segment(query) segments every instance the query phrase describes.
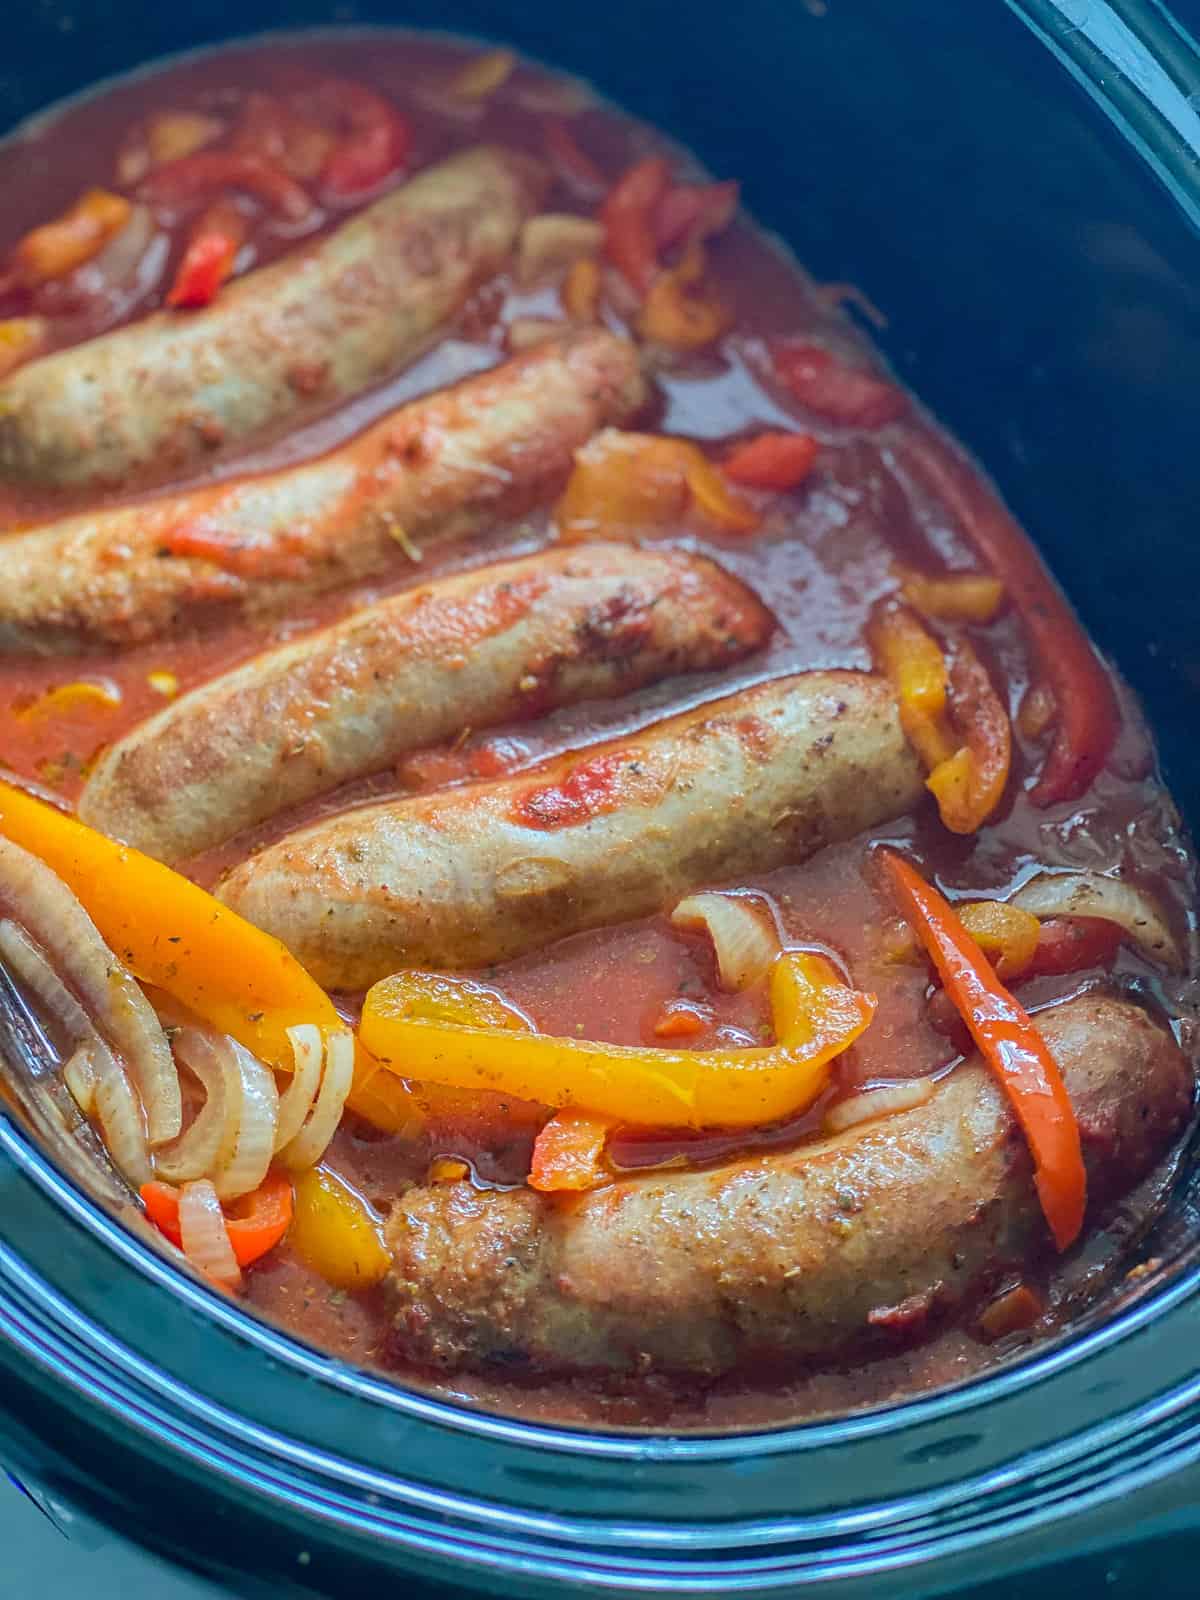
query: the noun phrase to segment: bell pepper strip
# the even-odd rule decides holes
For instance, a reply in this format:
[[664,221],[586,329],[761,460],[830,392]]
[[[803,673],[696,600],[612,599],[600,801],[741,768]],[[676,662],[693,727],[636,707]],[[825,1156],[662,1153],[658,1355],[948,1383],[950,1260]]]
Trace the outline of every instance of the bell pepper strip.
[[4,378],[25,362],[40,354],[45,346],[50,331],[44,318],[29,316],[0,320],[0,379]]
[[122,185],[132,186],[141,181],[152,168],[192,154],[217,140],[225,130],[224,121],[200,112],[166,110],[151,115],[143,125],[135,128],[122,144],[117,160],[117,179]]
[[294,1215],[289,1237],[290,1246],[302,1260],[335,1288],[350,1291],[365,1291],[381,1281],[391,1266],[391,1257],[383,1241],[382,1229],[363,1199],[331,1170],[318,1166],[303,1173],[296,1179]]
[[600,210],[600,218],[606,229],[606,254],[640,297],[645,297],[658,270],[657,217],[671,182],[671,166],[663,156],[647,157],[629,168],[611,189]]
[[[233,1203],[225,1213],[226,1228],[239,1266],[245,1268],[259,1260],[278,1244],[287,1233],[293,1218],[293,1188],[291,1179],[285,1174],[272,1171],[257,1190]],[[142,1186],[140,1194],[147,1217],[172,1244],[182,1247],[179,1217],[179,1189],[165,1183],[155,1181]]]
[[867,625],[867,638],[877,665],[892,684],[897,694],[902,728],[928,770],[933,770],[954,755],[958,746],[948,722],[948,670],[940,645],[909,609],[891,599],[876,607]]
[[388,99],[354,80],[326,79],[311,98],[317,115],[346,129],[321,167],[320,182],[326,193],[340,200],[352,200],[369,193],[404,166],[409,157],[412,141],[411,125]]
[[901,418],[909,409],[908,397],[896,385],[869,371],[845,365],[825,348],[804,340],[793,339],[776,342],[771,349],[772,364],[778,380],[802,406],[828,421],[841,426],[873,430]]
[[62,216],[32,230],[19,240],[13,252],[13,259],[18,279],[28,287],[64,277],[97,255],[109,241],[126,226],[132,214],[132,204],[127,198],[99,188],[88,189]]
[[200,308],[211,304],[223,284],[232,276],[237,256],[246,239],[246,219],[231,201],[216,201],[204,212],[192,229],[184,255],[166,299],[167,306],[175,309]]
[[571,264],[564,280],[561,297],[564,310],[573,321],[590,323],[596,321],[599,313],[601,289],[601,277],[599,263],[592,257],[584,257]]
[[1059,975],[1094,968],[1111,968],[1121,947],[1123,930],[1118,924],[1099,917],[1049,917],[1041,922],[1037,947],[1026,972],[1026,976]]
[[150,204],[175,208],[186,207],[218,197],[231,191],[246,193],[263,204],[281,219],[293,223],[306,222],[314,211],[313,203],[305,189],[279,167],[259,157],[228,151],[204,150],[165,165],[152,172],[140,186],[139,196]]
[[292,177],[304,182],[312,181],[319,176],[337,141],[336,135],[287,101],[261,92],[252,92],[247,97],[229,146],[237,153],[258,158],[280,168]]
[[[11,784],[0,779],[0,834],[40,857],[73,890],[106,941],[139,980],[161,988],[218,1031],[232,1036],[259,1058],[279,1070],[291,1071],[295,1055],[286,1029],[299,1023],[313,1023],[327,1031],[345,1026],[329,998],[278,940],[254,927],[182,875],[138,851],[117,842]],[[408,1093],[391,1075],[380,1075],[364,1053],[357,1064],[350,1107],[374,1121],[388,1112],[382,1126],[395,1128],[420,1117]],[[381,1079],[368,1096],[373,1074]]]
[[880,854],[901,912],[912,924],[985,1061],[1007,1095],[1031,1152],[1040,1204],[1059,1252],[1064,1250],[1079,1236],[1085,1213],[1087,1184],[1078,1123],[1055,1060],[1032,1019],[1003,985],[944,897],[898,853],[884,848]]
[[449,91],[457,98],[467,100],[481,100],[493,94],[509,79],[518,64],[515,53],[507,49],[497,49],[483,53],[470,61],[452,78]]
[[23,721],[38,720],[51,716],[70,715],[83,711],[98,713],[116,709],[122,704],[122,694],[119,686],[110,679],[98,680],[78,680],[51,687],[14,712],[16,718]]
[[739,204],[740,186],[736,180],[700,185],[680,185],[669,188],[658,210],[656,231],[657,247],[660,253],[682,243],[689,245],[703,241],[725,230],[733,220]]
[[645,292],[644,302],[636,322],[637,330],[643,339],[674,351],[687,352],[703,349],[716,342],[732,326],[732,316],[706,283],[706,258],[702,244],[692,244],[677,266],[659,272]]
[[904,598],[920,615],[933,620],[952,621],[984,625],[993,621],[1003,607],[1006,598],[1003,581],[989,575],[964,572],[955,572],[932,576],[904,566],[897,566],[896,572]]
[[801,433],[769,432],[735,446],[720,465],[725,476],[736,484],[786,493],[799,487],[810,475],[820,449],[818,442],[809,435]]
[[991,963],[999,977],[1011,979],[1024,975],[1035,958],[1041,935],[1041,924],[1033,914],[998,899],[969,903],[959,908],[958,914],[963,926]]
[[691,504],[718,529],[735,533],[753,532],[759,525],[759,516],[749,504],[732,490],[721,472],[696,445],[686,440],[608,429],[576,451],[573,470],[555,515],[559,533],[566,538],[626,537],[679,522]]
[[966,639],[959,639],[953,648],[949,676],[949,699],[953,724],[966,743],[931,771],[926,784],[937,800],[942,824],[959,835],[975,833],[1000,805],[1008,780],[1011,764],[1011,727],[1007,711],[996,693],[986,669]]
[[607,178],[596,162],[585,152],[565,119],[560,116],[547,116],[542,123],[543,145],[550,160],[558,174],[583,197],[594,199],[605,193],[609,186]]
[[580,1192],[594,1189],[612,1181],[613,1175],[604,1164],[604,1150],[610,1133],[616,1125],[611,1119],[567,1108],[555,1114],[540,1131],[534,1144],[527,1183],[530,1187],[543,1192]]
[[1120,729],[1120,714],[1110,677],[1034,548],[990,486],[981,481],[965,460],[931,429],[914,427],[894,452],[901,466],[942,505],[971,541],[986,565],[1002,582],[1025,627],[1041,678],[1052,693],[1057,711],[1054,739],[1030,798],[1039,808],[1079,798],[1102,768]]
[[769,1047],[698,1052],[623,1046],[533,1034],[517,1036],[499,1029],[452,1026],[415,1017],[407,1003],[404,974],[377,983],[366,996],[359,1033],[366,1047],[382,1065],[428,1083],[497,1091],[556,1108],[567,1107],[634,1124],[683,1127],[751,1126],[782,1119],[809,1105],[827,1082],[829,1061],[849,1047],[871,1023],[876,999],[847,987],[825,957],[806,951],[786,951],[777,958],[770,975],[770,996],[777,1042]]

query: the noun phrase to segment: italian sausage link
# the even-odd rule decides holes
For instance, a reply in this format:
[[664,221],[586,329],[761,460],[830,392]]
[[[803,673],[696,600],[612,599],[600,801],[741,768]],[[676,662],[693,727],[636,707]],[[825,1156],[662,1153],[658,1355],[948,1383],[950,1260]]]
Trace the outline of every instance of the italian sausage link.
[[[467,1182],[411,1190],[394,1209],[388,1232],[396,1264],[389,1280],[397,1353],[430,1366],[637,1373],[652,1369],[710,1377],[755,1361],[844,1360],[897,1333],[919,1334],[929,1318],[961,1307],[1048,1244],[1024,1139],[986,1066],[975,1057],[944,1079],[929,1102],[913,1110],[851,1130],[838,1138],[713,1170],[633,1179],[566,1201],[523,1190],[480,1192]],[[1163,1155],[1190,1115],[1192,1071],[1169,1033],[1129,1003],[1093,994],[1044,1011],[1036,1018],[1062,1070],[1081,1125],[1093,1208],[1130,1188]]]
[[0,386],[0,476],[59,487],[121,486],[195,470],[222,447],[344,401],[401,369],[419,354],[436,328],[460,308],[475,285],[500,269],[511,254],[521,225],[535,210],[544,186],[543,172],[529,158],[500,148],[480,147],[449,158],[372,205],[327,236],[226,287],[211,307],[198,312],[160,312],[80,346],[35,361]]
[[831,671],[800,674],[746,690],[661,723],[642,734],[548,763],[536,773],[364,808],[295,833],[236,868],[218,892],[230,906],[282,939],[324,985],[359,989],[403,966],[472,967],[506,959],[577,931],[658,911],[698,885],[771,869],[913,808],[923,793],[920,771],[900,728],[895,700],[884,681],[863,673]]
[[704,557],[599,544],[556,550],[411,590],[361,610],[348,620],[258,658],[181,698],[106,752],[85,787],[78,811],[86,821],[172,863],[352,778],[383,770],[407,751],[585,699],[616,696],[675,673],[720,668],[762,646],[773,626],[768,612],[744,586]]
[[645,402],[646,388],[634,346],[605,330],[570,334],[460,384],[403,406],[344,448],[308,465],[147,503],[75,517],[0,540],[0,649],[49,653],[93,646],[125,646],[224,618],[286,610],[311,595],[407,565],[431,541],[464,535],[525,512],[560,489],[569,472],[574,450],[602,426],[629,420]]

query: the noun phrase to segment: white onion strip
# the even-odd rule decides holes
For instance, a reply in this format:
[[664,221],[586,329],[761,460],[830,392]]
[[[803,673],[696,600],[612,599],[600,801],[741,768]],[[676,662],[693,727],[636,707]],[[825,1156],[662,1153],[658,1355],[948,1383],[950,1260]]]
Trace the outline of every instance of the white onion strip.
[[94,1115],[97,1084],[97,1074],[88,1044],[80,1044],[63,1067],[63,1081],[85,1118]]
[[235,1148],[228,1161],[216,1168],[211,1177],[220,1200],[233,1200],[258,1188],[265,1179],[274,1151],[279,1098],[274,1075],[267,1067],[236,1041],[226,1038],[223,1042],[232,1051],[241,1080],[241,1115]]
[[231,1051],[219,1049],[211,1036],[195,1028],[181,1028],[175,1039],[175,1056],[197,1079],[205,1091],[205,1101],[179,1140],[155,1153],[156,1173],[168,1182],[180,1183],[210,1176],[233,1157],[241,1116],[241,1075]]
[[96,1071],[95,1112],[108,1152],[115,1165],[136,1190],[152,1180],[153,1173],[147,1148],[141,1105],[125,1071],[102,1040],[97,1039],[92,1049],[92,1062]]
[[180,1192],[179,1217],[183,1252],[194,1267],[223,1286],[236,1289],[241,1284],[241,1272],[236,1259],[216,1189],[207,1179],[186,1183]]
[[671,923],[678,928],[705,929],[712,939],[717,965],[720,988],[727,991],[739,991],[747,988],[767,975],[780,951],[780,944],[774,928],[768,926],[765,910],[759,912],[747,896],[710,892],[704,892],[685,897],[671,913]]
[[150,1144],[159,1145],[177,1137],[182,1127],[182,1105],[178,1076],[163,1029],[139,985],[104,942],[92,920],[73,893],[42,860],[0,836],[0,890],[21,925],[44,952],[53,970],[75,997],[98,1031],[133,1074],[142,1100]]
[[320,1090],[311,1117],[294,1139],[280,1152],[281,1160],[290,1170],[297,1171],[313,1166],[323,1155],[338,1126],[353,1080],[355,1053],[354,1036],[347,1030],[340,1030],[327,1036],[325,1043],[325,1068]]
[[1177,972],[1183,965],[1179,948],[1158,905],[1149,894],[1120,879],[1093,872],[1043,873],[1032,878],[1010,897],[1009,903],[1042,918],[1057,916],[1097,917],[1118,924],[1151,959]]
[[291,1083],[280,1099],[274,1146],[276,1152],[280,1151],[298,1135],[316,1099],[321,1082],[324,1047],[320,1029],[311,1023],[290,1027],[287,1031],[294,1055],[294,1069]]
[[934,1087],[929,1078],[918,1078],[910,1081],[891,1084],[866,1090],[835,1103],[824,1116],[824,1128],[827,1133],[834,1134],[840,1133],[853,1126],[913,1109],[928,1102],[933,1097]]

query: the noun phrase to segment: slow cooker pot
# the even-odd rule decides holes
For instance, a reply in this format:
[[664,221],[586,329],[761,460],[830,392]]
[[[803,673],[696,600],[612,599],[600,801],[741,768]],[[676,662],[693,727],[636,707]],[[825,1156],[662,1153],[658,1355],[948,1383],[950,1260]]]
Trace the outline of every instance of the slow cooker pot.
[[[1047,1593],[1066,1560],[1083,1591],[1194,1593],[1190,1503],[1200,1497],[1200,1232],[1186,1180],[1151,1252],[1159,1263],[1117,1307],[1106,1305],[1068,1337],[969,1385],[852,1417],[762,1433],[682,1438],[591,1433],[513,1422],[387,1385],[281,1335],[184,1277],[70,1185],[15,1122],[0,1116],[0,1455],[62,1497],[247,1595],[357,1595],[390,1580],[447,1593],[881,1594]],[[8,18],[0,80],[0,123],[162,54],[273,26],[412,23],[501,38],[574,71],[690,143],[716,170],[744,175],[747,201],[824,278],[857,282],[888,311],[884,347],[900,373],[982,458],[1062,576],[1096,638],[1147,701],[1173,790],[1190,817],[1200,816],[1200,673],[1193,384],[1200,367],[1200,57],[1183,29],[1156,5],[1096,0],[920,0],[746,1],[734,11],[700,0],[685,13],[663,0],[550,7],[486,0],[441,5],[202,0],[175,10],[141,0],[45,0]]]

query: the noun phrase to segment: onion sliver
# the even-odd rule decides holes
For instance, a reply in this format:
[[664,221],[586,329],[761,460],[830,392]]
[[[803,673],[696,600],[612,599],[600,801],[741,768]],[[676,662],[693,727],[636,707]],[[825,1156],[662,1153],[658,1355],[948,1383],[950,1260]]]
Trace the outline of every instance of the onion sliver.
[[604,242],[604,227],[594,220],[567,213],[545,213],[533,217],[522,227],[517,254],[517,277],[520,284],[528,286],[544,276],[564,269],[582,257],[598,255]]
[[95,1111],[97,1076],[90,1049],[87,1044],[80,1044],[63,1067],[63,1080],[83,1115],[90,1117]]
[[54,1022],[60,1025],[72,1045],[77,1046],[96,1037],[96,1029],[85,1011],[58,975],[41,949],[20,926],[9,920],[0,921],[0,955],[25,988],[39,1001]]
[[325,1043],[325,1066],[320,1091],[311,1116],[299,1133],[280,1153],[283,1163],[294,1172],[313,1166],[324,1154],[339,1124],[353,1079],[355,1052],[354,1036],[347,1030],[341,1030],[327,1036]]
[[287,1029],[294,1054],[295,1066],[291,1082],[280,1100],[275,1139],[276,1153],[291,1142],[301,1130],[317,1096],[321,1081],[324,1046],[320,1029],[314,1024],[300,1024]]
[[231,1050],[219,1048],[212,1036],[194,1028],[183,1028],[175,1038],[176,1058],[197,1078],[205,1092],[205,1101],[187,1129],[176,1142],[156,1152],[154,1165],[158,1176],[174,1184],[209,1177],[232,1158],[237,1142],[242,1106],[241,1072]]
[[862,1123],[882,1118],[913,1109],[929,1101],[934,1093],[933,1085],[927,1077],[869,1089],[842,1100],[833,1105],[825,1115],[824,1128],[827,1133],[835,1134]]
[[153,1173],[147,1148],[141,1105],[125,1071],[104,1042],[97,1038],[92,1050],[92,1064],[96,1074],[94,1109],[106,1147],[115,1166],[136,1190],[151,1180]]
[[756,910],[747,896],[705,892],[688,896],[677,905],[671,915],[672,925],[682,928],[707,930],[714,946],[720,986],[727,991],[742,991],[766,976],[779,953],[780,945],[774,929],[768,925],[765,911]]
[[1131,940],[1155,961],[1177,972],[1182,966],[1181,953],[1160,908],[1151,896],[1121,879],[1090,872],[1042,873],[1025,884],[1010,898],[1009,903],[1043,918],[1055,916],[1098,917],[1112,922],[1123,928]]
[[257,1189],[265,1179],[274,1152],[279,1096],[274,1074],[267,1067],[236,1041],[224,1037],[220,1042],[232,1052],[241,1080],[241,1114],[235,1147],[228,1161],[216,1169],[212,1176],[217,1196],[223,1200],[232,1200]]
[[187,1258],[195,1268],[223,1286],[235,1288],[241,1284],[241,1272],[236,1259],[217,1192],[213,1184],[206,1179],[186,1183],[180,1192],[179,1215],[182,1248]]
[[104,942],[90,917],[72,892],[42,860],[0,836],[0,891],[21,925],[45,953],[53,969],[73,993],[99,1033],[128,1068],[136,1081],[145,1113],[149,1143],[157,1146],[177,1137],[182,1126],[182,1104],[178,1076],[167,1040],[154,1012],[139,985]]

